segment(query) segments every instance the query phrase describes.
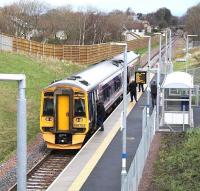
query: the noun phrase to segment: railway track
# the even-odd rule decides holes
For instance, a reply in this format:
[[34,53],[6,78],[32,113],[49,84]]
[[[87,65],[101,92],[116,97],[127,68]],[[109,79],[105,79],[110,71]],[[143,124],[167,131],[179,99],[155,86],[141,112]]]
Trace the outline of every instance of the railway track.
[[[155,59],[155,56],[156,58],[159,54],[159,50],[151,56],[151,60]],[[162,51],[161,55],[162,57],[165,53],[165,51],[163,51],[165,48],[165,44],[163,44],[161,49]],[[173,47],[175,43],[178,39],[177,37],[175,38],[173,38],[172,41],[172,47]],[[142,67],[146,67],[148,64],[148,60],[146,63],[142,65]],[[157,61],[159,61],[159,58],[157,58]],[[168,41],[168,45],[169,47],[169,43]]]
[[[69,163],[75,155],[75,153],[69,153],[71,154],[64,152],[55,152],[55,151],[48,154],[41,160],[28,172],[27,177],[27,191],[37,191],[46,190],[48,187],[56,178]],[[11,189],[10,187],[9,191],[13,191],[17,190],[17,184],[15,184]]]

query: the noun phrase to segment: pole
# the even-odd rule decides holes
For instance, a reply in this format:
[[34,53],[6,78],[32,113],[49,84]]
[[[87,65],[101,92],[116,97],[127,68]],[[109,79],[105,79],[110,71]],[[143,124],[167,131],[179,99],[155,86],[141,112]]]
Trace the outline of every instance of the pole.
[[168,34],[166,29],[165,36],[166,45],[165,48],[165,63],[167,67],[168,59]]
[[0,50],[3,50],[3,36],[4,35],[0,34]]
[[183,132],[185,129],[185,105],[183,105]]
[[162,51],[161,53],[162,49],[162,34],[160,33],[159,49],[159,61],[157,69],[157,105],[156,103],[157,109],[157,124],[156,126],[158,130],[159,127],[159,111],[160,107],[159,109],[160,105],[160,70],[162,63]]
[[124,80],[123,87],[123,123],[122,134],[123,132],[122,139],[122,162],[121,179],[121,190],[125,191],[125,189],[123,185],[125,185],[126,175],[127,175],[126,166],[126,160],[127,156],[126,149],[126,121],[127,105],[126,99],[127,95],[127,44],[125,45],[124,56],[124,71],[123,82]]
[[17,191],[26,191],[26,174],[27,164],[26,155],[27,149],[26,144],[27,146],[27,142],[26,131],[27,133],[26,124],[26,107],[25,88],[25,79],[19,81],[19,93],[17,102]]
[[25,75],[21,74],[0,74],[0,81],[18,81],[18,90],[17,109],[17,191],[26,191],[26,177],[27,161],[27,157],[26,153],[27,149],[27,139],[26,135],[27,131],[27,127],[26,118],[27,118],[26,113],[26,104],[25,91],[26,85],[25,81],[26,79]]
[[151,37],[149,37],[148,46],[148,63],[147,78],[147,116],[149,116],[150,102],[150,72],[151,62],[150,64],[151,60]]
[[187,67],[188,63],[187,65],[188,61],[188,56],[189,44],[188,46],[189,42],[189,38],[187,34],[186,41],[186,71],[187,73],[187,69],[188,65]]
[[171,33],[171,29],[169,29],[169,60],[170,68],[170,72],[173,72],[173,68],[172,57],[172,40]]

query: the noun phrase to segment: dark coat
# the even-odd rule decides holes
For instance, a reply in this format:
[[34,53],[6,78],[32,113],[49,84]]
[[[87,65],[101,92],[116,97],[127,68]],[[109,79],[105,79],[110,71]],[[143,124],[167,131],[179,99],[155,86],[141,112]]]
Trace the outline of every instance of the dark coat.
[[137,83],[136,85],[135,81],[132,81],[129,85],[129,91],[132,93],[136,93]]
[[106,113],[105,108],[102,102],[101,102],[97,104],[97,124],[98,126],[102,126],[106,116]]
[[152,84],[151,87],[151,94],[154,99],[157,95],[157,85],[156,84]]

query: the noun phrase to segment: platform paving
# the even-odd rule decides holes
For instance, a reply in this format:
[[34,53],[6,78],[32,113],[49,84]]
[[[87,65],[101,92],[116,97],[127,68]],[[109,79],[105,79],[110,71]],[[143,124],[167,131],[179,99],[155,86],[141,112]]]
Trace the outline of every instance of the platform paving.
[[[95,167],[95,165],[99,163],[100,162],[98,162],[113,139],[113,138],[117,133],[120,128],[120,116],[122,109],[122,103],[120,103],[120,104],[114,111],[107,119],[104,124],[105,129],[104,132],[101,132],[97,131],[89,141],[79,152],[75,157],[70,163],[56,179],[53,183],[47,190],[48,191],[58,191],[56,190],[62,191],[67,190],[65,189],[72,191],[78,191],[87,179],[87,178]],[[128,104],[127,113],[129,113],[132,109],[134,107],[135,103],[134,102]],[[134,139],[130,137],[129,140],[131,141],[135,141]],[[126,96],[128,96],[128,100],[130,100],[129,95]]]
[[[121,163],[122,141],[122,132],[118,130],[118,132],[110,144],[97,164],[84,184],[81,189],[83,191],[119,191],[121,188]],[[128,170],[134,157],[140,141],[142,133],[142,111],[146,104],[147,96],[145,92],[141,97],[127,117],[127,170]]]

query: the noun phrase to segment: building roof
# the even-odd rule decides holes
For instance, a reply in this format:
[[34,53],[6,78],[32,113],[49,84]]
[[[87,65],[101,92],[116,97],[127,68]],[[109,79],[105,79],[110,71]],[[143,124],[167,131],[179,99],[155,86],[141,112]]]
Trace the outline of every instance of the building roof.
[[132,22],[134,23],[129,23],[127,26],[128,31],[129,30],[133,29],[137,29],[141,30],[145,29],[144,26],[145,25],[141,22]]
[[[86,91],[88,91],[92,89],[104,81],[104,82],[112,76],[115,75],[117,76],[121,71],[123,68],[123,62],[124,58],[123,57],[123,53],[114,57],[113,59],[104,61],[101,62],[88,68],[88,69],[69,78],[58,81],[50,85],[49,87],[52,87],[56,85],[69,85],[73,86],[78,87]],[[127,52],[127,62],[129,65],[131,64],[138,59],[139,55],[135,54],[134,52],[130,51],[131,52]]]
[[183,72],[173,72],[169,74],[168,74],[165,79],[162,85],[162,88],[179,88],[183,89],[188,88],[186,89],[191,88],[193,88],[193,78],[190,74]]

